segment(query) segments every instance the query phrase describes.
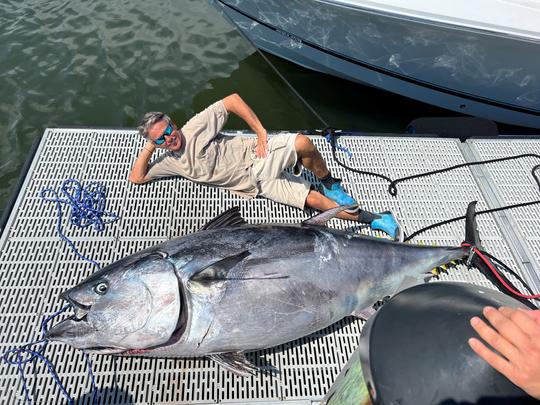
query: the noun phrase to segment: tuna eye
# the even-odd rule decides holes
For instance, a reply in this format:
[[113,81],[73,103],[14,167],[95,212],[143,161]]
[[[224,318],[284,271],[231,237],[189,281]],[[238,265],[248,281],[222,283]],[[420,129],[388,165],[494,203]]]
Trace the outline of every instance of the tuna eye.
[[94,287],[94,291],[98,294],[103,295],[107,292],[108,288],[108,284],[104,282],[103,282],[101,283],[100,283],[95,286]]

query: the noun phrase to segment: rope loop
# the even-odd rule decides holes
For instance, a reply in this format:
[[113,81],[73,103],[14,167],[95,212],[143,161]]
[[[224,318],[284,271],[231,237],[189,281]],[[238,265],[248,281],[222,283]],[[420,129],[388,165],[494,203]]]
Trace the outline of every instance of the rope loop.
[[56,203],[57,212],[57,223],[56,228],[60,238],[66,242],[78,257],[93,264],[99,268],[99,264],[95,261],[82,255],[75,246],[73,242],[65,235],[62,229],[63,205],[71,208],[69,219],[70,223],[79,228],[87,228],[93,226],[93,229],[98,232],[103,232],[106,224],[112,223],[118,220],[119,216],[112,212],[105,210],[106,204],[106,191],[104,186],[98,182],[91,182],[84,188],[77,179],[67,179],[62,184],[60,188],[63,198],[60,197],[57,191],[51,188],[44,189],[40,192],[40,196],[43,201]]
[[396,183],[397,182],[393,181],[389,184],[388,189],[388,191],[390,195],[394,197],[397,196],[397,188]]

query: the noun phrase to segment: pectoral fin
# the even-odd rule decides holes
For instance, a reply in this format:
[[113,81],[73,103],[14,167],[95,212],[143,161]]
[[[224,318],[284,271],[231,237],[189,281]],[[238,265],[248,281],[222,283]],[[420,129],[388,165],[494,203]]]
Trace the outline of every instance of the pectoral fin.
[[229,256],[212,264],[196,273],[191,277],[191,281],[207,284],[217,281],[222,281],[227,279],[230,271],[234,267],[248,256],[251,254],[247,250],[235,255]]
[[225,368],[233,373],[244,377],[248,377],[257,373],[258,368],[248,361],[243,353],[235,352],[237,353],[232,352],[230,353],[223,353],[210,355],[209,357],[216,362]]

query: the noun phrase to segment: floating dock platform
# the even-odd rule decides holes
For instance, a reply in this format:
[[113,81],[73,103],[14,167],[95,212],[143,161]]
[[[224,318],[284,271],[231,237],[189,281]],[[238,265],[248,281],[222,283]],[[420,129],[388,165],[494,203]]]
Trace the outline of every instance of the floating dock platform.
[[[59,189],[64,179],[75,178],[84,184],[96,180],[107,188],[107,209],[120,215],[121,220],[109,225],[100,235],[91,229],[81,230],[70,227],[64,215],[63,230],[83,254],[104,266],[146,247],[199,230],[206,222],[229,208],[237,205],[249,223],[295,223],[308,218],[311,214],[263,199],[244,200],[227,191],[199,185],[181,178],[172,178],[138,186],[127,182],[128,173],[143,142],[134,130],[46,129],[0,237],[1,352],[41,338],[40,325],[43,317],[54,313],[65,304],[58,298],[61,292],[72,287],[95,271],[95,267],[78,258],[56,234],[57,214],[55,204],[43,202],[38,195],[45,188]],[[276,375],[260,373],[249,378],[234,376],[209,359],[156,359],[91,355],[100,404],[278,404],[312,404],[321,401],[358,344],[363,322],[348,317],[324,330],[293,342],[251,354],[248,358],[259,366],[272,365],[281,371]],[[397,214],[408,234],[433,223],[465,214],[469,201],[479,200],[478,210],[540,199],[538,187],[530,173],[539,160],[531,158],[495,164],[461,168],[450,172],[398,184],[397,197],[389,196],[385,180],[349,172],[338,166],[332,157],[330,146],[323,137],[313,137],[334,175],[340,178],[365,209],[373,211],[391,210]],[[458,140],[408,136],[367,135],[339,137],[339,143],[352,152],[352,158],[339,151],[339,158],[349,166],[398,178],[469,162],[528,153],[540,154],[540,139],[470,139],[463,143]],[[480,234],[486,249],[518,272],[533,289],[540,291],[540,205],[478,216]],[[63,344],[50,343],[46,350],[68,392],[79,404],[92,404],[91,386],[83,354]],[[66,401],[42,363],[26,367],[30,396],[35,404],[61,403]],[[425,232],[414,239],[413,243],[459,245],[464,238],[464,221],[460,221]],[[4,403],[23,403],[24,395],[17,367],[1,364],[0,401]],[[494,287],[478,272],[460,265],[440,278]],[[347,221],[332,220],[329,226],[371,234],[370,228],[360,228]],[[228,135],[250,136],[235,132]]]

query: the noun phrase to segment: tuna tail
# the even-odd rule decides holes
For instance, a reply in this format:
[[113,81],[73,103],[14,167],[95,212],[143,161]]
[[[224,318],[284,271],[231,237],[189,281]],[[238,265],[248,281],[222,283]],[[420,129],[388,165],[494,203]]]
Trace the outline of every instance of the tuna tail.
[[[508,287],[512,288],[515,291],[520,291],[505,275],[496,270],[498,269],[486,254],[481,245],[476,219],[476,207],[477,201],[473,201],[469,203],[466,214],[465,235],[465,240],[462,245],[471,247],[469,258],[467,263],[475,267],[502,292],[516,299],[531,308],[536,310],[536,306],[530,301],[522,297],[511,294]],[[482,255],[476,254],[475,249],[479,251]]]
[[475,247],[481,250],[483,250],[480,239],[476,219],[476,207],[477,201],[473,201],[468,204],[465,220],[466,218],[465,231],[465,240],[462,245],[470,245],[471,247]]

